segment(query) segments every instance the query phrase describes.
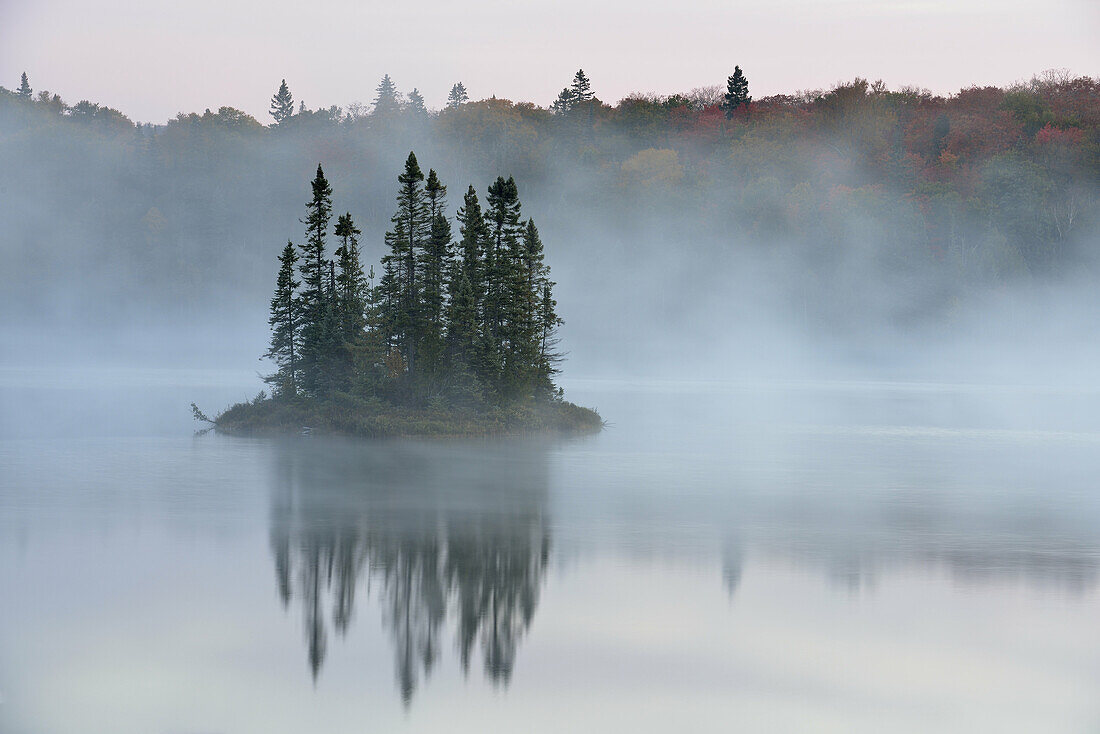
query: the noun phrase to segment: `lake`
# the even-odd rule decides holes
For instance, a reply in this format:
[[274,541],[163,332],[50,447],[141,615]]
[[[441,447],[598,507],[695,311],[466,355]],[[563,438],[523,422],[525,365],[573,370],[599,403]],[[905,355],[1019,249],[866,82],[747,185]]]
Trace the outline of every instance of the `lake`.
[[12,734],[93,733],[727,731],[808,732],[1100,732],[1100,392],[1051,386],[989,386],[887,382],[706,383],[565,381],[569,399],[598,408],[610,425],[597,437],[492,441],[359,441],[318,437],[266,440],[192,434],[191,399],[209,412],[258,389],[250,375],[150,370],[52,371],[0,370],[0,730]]

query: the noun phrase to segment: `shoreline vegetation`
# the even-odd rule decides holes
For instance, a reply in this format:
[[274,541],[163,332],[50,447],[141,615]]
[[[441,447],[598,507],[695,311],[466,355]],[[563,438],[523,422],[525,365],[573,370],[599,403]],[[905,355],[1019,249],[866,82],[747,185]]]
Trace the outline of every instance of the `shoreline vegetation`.
[[[474,186],[469,186],[458,209],[459,239],[455,243],[447,210],[446,189],[433,169],[425,177],[412,151],[398,179],[397,208],[385,237],[386,250],[377,282],[373,265],[365,274],[360,261],[359,230],[349,212],[338,216],[331,230],[333,192],[320,163],[312,180],[303,240],[297,245],[289,240],[278,258],[280,265],[270,306],[271,345],[263,357],[275,363],[275,372],[263,378],[272,391],[230,407],[211,419],[192,403],[193,416],[226,434],[263,435],[318,432],[366,436],[495,436],[537,433],[587,433],[601,430],[604,422],[595,411],[567,402],[553,379],[564,356],[557,350],[560,319],[539,231],[531,218],[523,219],[515,179],[499,177],[488,187],[484,211]],[[327,242],[331,233],[337,245],[330,259]]]

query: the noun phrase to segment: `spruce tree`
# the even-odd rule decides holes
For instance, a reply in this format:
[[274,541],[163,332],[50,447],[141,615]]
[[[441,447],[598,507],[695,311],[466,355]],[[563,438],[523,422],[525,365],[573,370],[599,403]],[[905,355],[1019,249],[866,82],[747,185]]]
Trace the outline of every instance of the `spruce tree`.
[[462,82],[458,82],[452,86],[448,96],[447,109],[454,109],[459,107],[467,102],[469,98],[465,87]]
[[475,189],[471,184],[464,196],[463,203],[457,214],[461,239],[458,245],[458,256],[452,266],[452,273],[449,279],[448,329],[447,334],[448,353],[452,360],[468,367],[474,366],[474,350],[480,330],[480,310],[483,299],[481,253],[486,249],[488,233]]
[[572,94],[573,104],[586,102],[594,99],[594,94],[591,90],[591,86],[590,81],[582,69],[579,69],[575,75],[570,90]]
[[271,386],[275,397],[295,397],[297,389],[299,333],[301,312],[296,291],[301,282],[294,280],[298,258],[294,245],[289,241],[279,257],[280,267],[277,277],[275,293],[271,301],[269,323],[271,330],[270,346],[264,356],[274,361],[277,366],[277,372],[263,379]]
[[518,251],[520,210],[517,188],[514,179],[499,177],[488,189],[486,216],[489,232],[486,250],[483,255],[485,297],[482,316],[483,320],[479,358],[483,378],[490,384],[500,387],[511,335],[509,328],[509,291],[514,272],[514,254]]
[[276,124],[280,124],[292,116],[294,112],[293,99],[285,79],[283,79],[275,95],[271,98],[270,113]]
[[427,116],[427,109],[423,97],[416,87],[408,94],[408,111],[415,116]]
[[17,91],[17,95],[25,99],[29,99],[33,93],[26,72],[22,72],[20,85]]
[[573,107],[576,101],[574,93],[571,89],[567,87],[562,90],[554,102],[551,106],[551,110],[555,113],[561,115],[568,113]]
[[417,345],[423,336],[423,311],[421,301],[423,285],[418,265],[429,226],[429,217],[423,184],[424,177],[414,153],[410,152],[403,172],[398,176],[399,188],[397,199],[398,208],[391,220],[394,226],[385,236],[389,252],[382,262],[387,269],[383,276],[384,317],[390,336],[403,355],[408,372],[415,373],[417,365]]
[[302,255],[300,268],[302,279],[301,305],[302,319],[302,342],[301,357],[303,373],[303,386],[308,392],[316,393],[323,389],[324,374],[327,358],[326,350],[331,339],[328,328],[330,296],[327,280],[331,278],[331,268],[325,256],[325,242],[332,209],[332,190],[319,163],[312,185],[312,198],[307,204],[307,217],[303,222],[306,226],[306,241],[301,247]]
[[445,214],[446,200],[446,188],[440,181],[435,171],[430,169],[425,186],[425,192],[429,229],[423,252],[420,259],[423,282],[423,362],[427,371],[437,373],[442,369],[446,284],[447,276],[451,266],[451,225]]
[[343,340],[350,345],[361,337],[366,326],[365,317],[367,290],[361,265],[358,238],[361,232],[354,223],[349,212],[339,217],[333,233],[341,240],[340,246],[334,253],[340,271],[335,278],[336,298],[340,315]]
[[748,105],[752,100],[748,93],[748,82],[739,66],[735,66],[734,74],[727,78],[727,90],[721,105],[726,114],[726,119],[731,119],[736,111],[743,105]]
[[392,115],[400,111],[401,106],[400,101],[400,96],[395,85],[387,73],[383,78],[376,89],[376,95],[373,105],[373,114],[382,117]]

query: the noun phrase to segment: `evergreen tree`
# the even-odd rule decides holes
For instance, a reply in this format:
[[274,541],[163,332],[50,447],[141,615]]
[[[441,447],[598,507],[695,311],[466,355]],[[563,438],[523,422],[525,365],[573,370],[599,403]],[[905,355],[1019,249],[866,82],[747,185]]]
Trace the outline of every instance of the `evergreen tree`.
[[293,115],[294,111],[293,99],[285,79],[283,79],[275,95],[271,98],[270,113],[276,124],[280,124]]
[[468,102],[468,96],[467,91],[462,82],[458,82],[452,86],[448,98],[447,107],[450,109],[455,109]]
[[333,233],[341,240],[340,247],[334,252],[340,272],[335,277],[336,299],[340,316],[343,339],[347,344],[352,344],[359,340],[366,326],[365,318],[367,291],[360,259],[358,237],[361,233],[354,223],[349,212],[339,217]]
[[552,111],[560,115],[568,113],[573,107],[576,101],[573,90],[567,87],[562,90],[554,102],[551,106]]
[[590,101],[594,99],[594,94],[591,90],[591,86],[590,81],[582,69],[579,69],[575,75],[570,90],[572,94],[573,104]]
[[489,232],[486,250],[483,255],[485,299],[483,309],[482,341],[478,351],[482,375],[489,384],[500,386],[505,357],[510,347],[509,312],[508,295],[514,267],[514,255],[519,249],[520,204],[515,179],[498,177],[488,190],[486,216]]
[[410,152],[403,173],[399,175],[398,209],[391,220],[395,227],[385,235],[389,252],[382,262],[387,269],[383,276],[383,320],[387,325],[391,339],[400,350],[410,373],[416,373],[417,344],[423,337],[423,311],[421,301],[423,285],[418,266],[430,222],[423,184],[424,177],[414,153]]
[[400,96],[395,85],[387,73],[376,89],[376,96],[373,105],[373,114],[380,116],[386,116],[394,114],[400,111],[401,105]]
[[727,90],[721,105],[726,114],[726,119],[731,119],[737,109],[744,105],[748,105],[752,100],[748,93],[748,82],[739,66],[735,66],[734,74],[727,78]]
[[488,232],[474,186],[469,186],[457,215],[461,239],[458,246],[458,258],[452,266],[452,274],[449,280],[448,333],[448,353],[451,359],[468,367],[474,366],[474,346],[478,341],[480,329],[480,308],[483,300],[481,254],[488,246]]
[[269,322],[271,329],[270,347],[264,356],[277,364],[277,372],[263,379],[270,385],[276,397],[295,397],[297,389],[299,333],[301,313],[296,291],[300,283],[294,279],[298,257],[293,244],[289,241],[279,257],[280,267],[277,278],[275,294],[271,300]]
[[408,94],[408,109],[414,116],[426,116],[428,113],[422,96],[416,87]]
[[430,169],[425,186],[426,205],[429,222],[429,232],[421,258],[421,269],[423,281],[423,363],[428,372],[438,372],[442,369],[446,282],[451,265],[451,225],[445,214],[446,198],[446,187],[442,185],[435,171]]
[[303,289],[301,293],[302,333],[301,357],[303,374],[303,386],[308,392],[315,393],[324,388],[323,373],[328,356],[326,350],[332,337],[328,329],[330,293],[325,280],[332,278],[330,265],[325,257],[325,242],[332,209],[332,190],[319,163],[312,185],[312,199],[307,203],[306,240],[302,246],[301,271]]
[[26,72],[22,72],[20,85],[17,91],[17,95],[25,99],[29,99],[33,93]]

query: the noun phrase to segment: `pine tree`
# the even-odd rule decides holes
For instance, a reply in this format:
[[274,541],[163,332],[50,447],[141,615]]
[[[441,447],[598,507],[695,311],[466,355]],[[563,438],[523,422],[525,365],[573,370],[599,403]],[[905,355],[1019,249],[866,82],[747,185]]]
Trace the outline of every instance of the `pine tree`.
[[408,111],[415,116],[426,116],[428,113],[422,96],[416,87],[408,94]]
[[361,233],[354,223],[349,212],[339,217],[333,233],[341,240],[341,246],[334,252],[340,272],[335,277],[336,298],[339,308],[343,338],[346,343],[353,344],[361,337],[366,326],[365,317],[367,291],[360,259],[358,237]]
[[483,377],[489,384],[499,386],[505,364],[505,357],[509,349],[509,309],[508,294],[513,275],[513,255],[518,249],[520,212],[518,192],[514,179],[498,177],[488,190],[486,216],[489,232],[486,250],[483,255],[485,297],[482,316],[483,321],[479,354]]
[[327,326],[329,303],[329,290],[326,286],[326,279],[331,277],[331,268],[325,257],[325,242],[332,209],[332,190],[319,163],[312,185],[312,198],[307,204],[307,217],[304,221],[307,237],[302,249],[301,275],[303,288],[300,296],[302,319],[302,350],[303,386],[308,392],[315,393],[323,388],[323,374],[327,359],[326,349],[331,338]]
[[25,99],[29,99],[33,93],[26,72],[22,72],[20,85],[17,91],[17,95]]
[[387,73],[376,89],[376,96],[373,105],[373,114],[380,116],[386,116],[394,114],[400,111],[401,103],[400,96],[395,85]]
[[293,115],[294,111],[293,99],[285,79],[283,79],[275,95],[271,98],[270,113],[276,124],[280,124]]
[[471,184],[464,196],[463,205],[458,209],[457,218],[461,239],[458,245],[458,257],[452,265],[449,286],[447,348],[450,359],[467,367],[474,366],[474,348],[480,332],[480,308],[483,300],[481,254],[487,247],[488,232],[475,189]]
[[591,86],[590,81],[582,69],[579,69],[575,75],[570,89],[574,104],[590,101],[594,98],[594,94],[591,90]]
[[574,93],[571,89],[567,87],[562,90],[550,108],[555,113],[561,115],[568,113],[573,107],[576,101]]
[[468,102],[468,96],[467,91],[462,82],[458,82],[453,85],[448,96],[447,108],[451,109],[455,109]]
[[442,185],[435,171],[430,169],[425,186],[426,203],[429,222],[429,232],[421,258],[421,269],[423,281],[423,362],[427,371],[437,373],[442,369],[446,284],[446,279],[451,267],[451,225],[445,214],[446,200],[446,187]]
[[418,266],[429,224],[429,219],[423,184],[424,177],[414,153],[410,152],[403,173],[398,176],[399,190],[397,198],[398,208],[391,220],[395,227],[385,235],[389,251],[382,261],[386,269],[383,275],[383,320],[388,330],[388,335],[403,355],[408,372],[414,373],[417,365],[417,344],[423,336],[423,317],[421,300],[423,285]]
[[289,241],[279,257],[280,267],[277,278],[275,294],[271,300],[269,322],[271,329],[271,339],[269,348],[264,357],[271,359],[277,364],[277,371],[264,379],[272,388],[275,397],[295,397],[297,389],[299,333],[301,312],[296,291],[300,283],[294,279],[298,258],[294,245]]
[[731,119],[736,111],[743,105],[748,105],[753,100],[748,94],[748,82],[739,66],[735,66],[734,74],[727,78],[727,91],[721,105],[726,114],[726,119]]

